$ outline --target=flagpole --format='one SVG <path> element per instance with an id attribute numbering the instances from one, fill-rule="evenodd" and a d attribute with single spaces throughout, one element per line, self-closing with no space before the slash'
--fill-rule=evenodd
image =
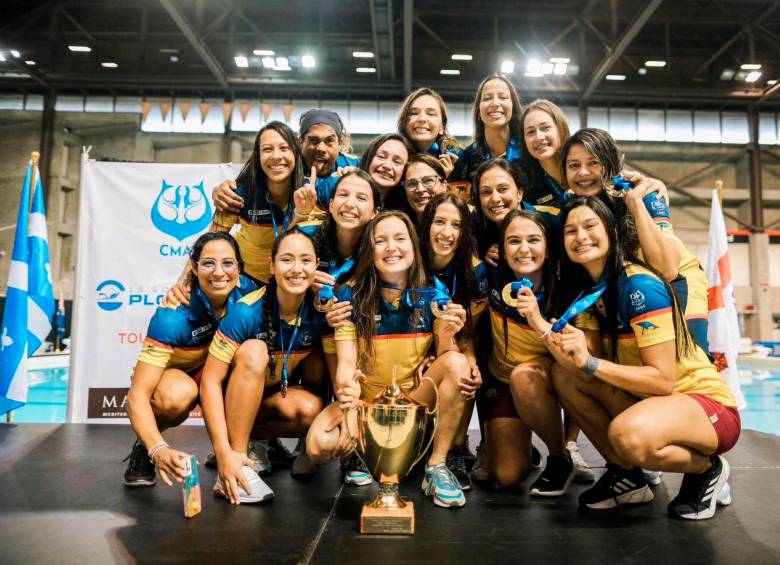
<path id="1" fill-rule="evenodd" d="M 721 204 L 721 209 L 723 209 L 723 196 L 724 184 L 722 180 L 717 180 L 715 183 L 715 187 L 717 191 L 719 202 L 720 206 Z"/>

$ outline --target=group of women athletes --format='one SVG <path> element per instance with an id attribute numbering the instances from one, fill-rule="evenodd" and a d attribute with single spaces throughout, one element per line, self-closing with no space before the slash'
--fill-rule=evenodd
<path id="1" fill-rule="evenodd" d="M 181 422 L 199 402 L 211 438 L 218 477 L 213 491 L 234 503 L 268 501 L 274 494 L 258 474 L 270 471 L 269 438 L 300 437 L 292 474 L 314 474 L 317 465 L 341 458 L 347 484 L 368 485 L 373 478 L 352 451 L 349 423 L 359 402 L 369 402 L 393 379 L 418 400 L 432 406 L 439 397 L 439 422 L 421 486 L 439 507 L 462 507 L 472 478 L 515 489 L 542 462 L 530 439 L 534 431 L 547 447 L 545 466 L 530 486 L 531 496 L 562 496 L 573 479 L 592 483 L 595 477 L 577 450 L 576 439 L 581 429 L 606 461 L 607 472 L 579 496 L 580 505 L 596 510 L 650 501 L 661 471 L 685 473 L 680 491 L 668 506 L 670 515 L 691 519 L 712 518 L 717 505 L 730 503 L 729 466 L 721 455 L 736 443 L 741 425 L 734 398 L 708 357 L 706 337 L 707 282 L 699 262 L 674 234 L 665 187 L 659 181 L 621 170 L 620 152 L 607 132 L 587 127 L 571 135 L 563 111 L 549 100 L 537 100 L 523 107 L 509 79 L 493 74 L 480 83 L 473 106 L 474 142 L 464 149 L 447 132 L 447 109 L 440 95 L 425 87 L 410 93 L 399 110 L 398 131 L 375 138 L 359 161 L 345 152 L 349 138 L 337 113 L 317 108 L 302 114 L 298 136 L 285 124 L 271 121 L 258 132 L 250 157 L 238 177 L 215 188 L 213 229 L 195 242 L 186 269 L 152 319 L 129 390 L 128 410 L 137 438 L 124 479 L 128 486 L 154 485 L 156 469 L 166 483 L 183 478 L 185 454 L 164 442 L 162 431 Z M 483 437 L 474 463 L 465 435 L 476 402 Z"/>

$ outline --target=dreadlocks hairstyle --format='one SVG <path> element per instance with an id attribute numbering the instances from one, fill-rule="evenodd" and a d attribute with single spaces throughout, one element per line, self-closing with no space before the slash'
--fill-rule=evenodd
<path id="1" fill-rule="evenodd" d="M 314 237 L 315 248 L 320 259 L 329 260 L 340 257 L 337 247 L 337 227 L 336 222 L 332 215 L 328 213 L 321 227 L 316 233 Z M 351 177 L 355 177 L 367 183 L 371 191 L 375 210 L 381 206 L 381 196 L 378 188 L 372 177 L 364 169 L 351 169 L 339 179 L 332 193 L 331 202 L 339 190 L 339 187 L 344 180 Z"/>
<path id="2" fill-rule="evenodd" d="M 458 281 L 452 297 L 453 302 L 463 305 L 466 310 L 467 316 L 466 323 L 462 331 L 458 333 L 458 340 L 471 338 L 471 319 L 470 304 L 476 293 L 476 283 L 474 275 L 473 259 L 476 255 L 469 210 L 461 197 L 449 191 L 433 197 L 425 207 L 418 229 L 421 242 L 421 254 L 424 265 L 432 265 L 432 248 L 430 234 L 439 206 L 446 203 L 453 205 L 459 213 L 461 225 L 459 239 L 451 262 L 454 266 L 454 272 L 457 273 Z"/>
<path id="3" fill-rule="evenodd" d="M 275 276 L 271 276 L 265 288 L 265 293 L 263 299 L 262 324 L 261 329 L 262 340 L 266 343 L 269 358 L 268 365 L 268 369 L 271 375 L 275 375 L 276 361 L 274 354 L 276 337 L 278 329 L 276 324 L 274 324 L 274 317 L 277 307 L 277 284 Z M 285 232 L 274 241 L 271 252 L 271 263 L 275 260 L 282 242 L 290 237 L 301 237 L 306 239 L 311 245 L 316 257 L 316 251 L 313 240 L 305 233 L 295 228 Z M 311 290 L 309 288 L 303 301 L 312 301 Z"/>
<path id="4" fill-rule="evenodd" d="M 614 361 L 617 353 L 617 283 L 626 261 L 639 265 L 654 274 L 661 281 L 673 301 L 672 313 L 675 330 L 676 360 L 693 350 L 693 341 L 686 324 L 684 316 L 677 297 L 666 278 L 658 271 L 637 257 L 621 240 L 617 220 L 607 204 L 600 197 L 578 197 L 570 201 L 562 211 L 560 220 L 565 235 L 565 226 L 571 212 L 580 207 L 586 206 L 593 210 L 603 224 L 608 235 L 609 248 L 602 278 L 607 284 L 607 288 L 602 297 L 605 308 L 605 316 L 599 318 L 603 333 L 611 336 L 611 354 Z M 593 282 L 585 271 L 584 267 L 571 261 L 565 249 L 565 236 L 561 238 L 560 261 L 560 282 L 566 281 L 565 285 L 561 284 L 556 293 L 554 310 L 558 317 L 562 314 L 580 291 L 589 291 L 593 286 Z"/>
<path id="5" fill-rule="evenodd" d="M 537 99 L 524 108 L 521 118 L 521 126 L 524 131 L 525 125 L 525 120 L 529 113 L 535 110 L 543 111 L 549 115 L 558 131 L 560 142 L 565 142 L 570 136 L 570 129 L 564 113 L 557 105 L 550 101 L 545 99 Z M 521 135 L 520 139 L 521 147 L 521 158 L 520 163 L 523 170 L 527 173 L 532 184 L 536 184 L 536 176 L 539 172 L 538 169 L 540 166 L 536 158 L 532 156 L 525 140 L 525 136 Z"/>
<path id="6" fill-rule="evenodd" d="M 396 211 L 383 211 L 373 218 L 366 227 L 362 235 L 357 256 L 358 261 L 354 275 L 350 283 L 352 287 L 352 316 L 358 340 L 358 367 L 365 372 L 370 372 L 374 353 L 373 340 L 376 329 L 376 317 L 380 300 L 381 281 L 374 264 L 374 243 L 376 226 L 385 219 L 397 218 L 403 222 L 408 231 L 414 255 L 413 261 L 408 274 L 407 287 L 412 288 L 422 288 L 426 286 L 427 277 L 420 251 L 420 247 L 414 226 L 406 214 Z M 415 310 L 412 316 L 418 315 Z"/>
<path id="7" fill-rule="evenodd" d="M 225 241 L 230 244 L 233 249 L 240 270 L 243 270 L 243 262 L 238 244 L 234 238 L 227 232 L 217 231 L 202 234 L 193 245 L 190 251 L 190 261 L 194 266 L 199 262 L 204 246 L 212 241 Z M 190 269 L 187 277 L 191 288 L 198 286 L 198 280 L 194 269 Z"/>
<path id="8" fill-rule="evenodd" d="M 509 162 L 502 158 L 495 158 L 486 161 L 480 165 L 475 174 L 471 194 L 471 202 L 475 209 L 475 218 L 478 231 L 477 236 L 477 250 L 479 257 L 483 257 L 490 246 L 499 240 L 499 226 L 486 218 L 482 209 L 479 198 L 479 188 L 482 177 L 485 173 L 494 168 L 499 168 L 506 172 L 513 180 L 518 190 L 521 202 L 524 191 L 528 186 L 528 179 L 521 168 L 512 166 Z"/>
<path id="9" fill-rule="evenodd" d="M 272 121 L 259 130 L 254 142 L 251 155 L 236 178 L 236 184 L 243 187 L 247 190 L 252 208 L 256 207 L 260 194 L 265 188 L 267 181 L 267 176 L 262 169 L 260 161 L 260 144 L 263 133 L 269 130 L 274 130 L 281 136 L 292 151 L 295 159 L 295 165 L 290 180 L 289 198 L 292 203 L 294 190 L 303 185 L 304 169 L 299 141 L 290 127 L 280 121 Z"/>
<path id="10" fill-rule="evenodd" d="M 417 153 L 419 151 L 414 145 L 406 130 L 411 115 L 412 105 L 419 97 L 427 95 L 433 97 L 436 101 L 439 107 L 441 115 L 443 132 L 436 138 L 435 142 L 439 144 L 440 150 L 443 152 L 449 149 L 462 149 L 458 141 L 449 134 L 447 130 L 448 117 L 447 108 L 441 96 L 431 88 L 424 87 L 416 90 L 409 94 L 403 102 L 400 109 L 397 125 L 397 132 L 404 136 Z"/>
<path id="11" fill-rule="evenodd" d="M 583 128 L 573 134 L 563 145 L 560 152 L 560 164 L 562 179 L 566 182 L 566 173 L 568 156 L 574 146 L 581 145 L 588 154 L 602 165 L 601 188 L 596 195 L 604 201 L 612 211 L 618 222 L 620 236 L 627 249 L 636 255 L 639 248 L 639 243 L 633 216 L 629 213 L 626 205 L 621 195 L 609 186 L 612 178 L 619 175 L 622 168 L 622 160 L 618 147 L 611 135 L 606 131 L 595 128 Z M 573 191 L 577 192 L 574 187 L 567 187 Z"/>
<path id="12" fill-rule="evenodd" d="M 542 278 L 541 287 L 545 288 L 544 303 L 540 305 L 540 310 L 544 313 L 550 310 L 553 292 L 554 266 L 557 264 L 550 227 L 543 217 L 534 211 L 513 209 L 502 220 L 499 231 L 498 247 L 499 251 L 498 270 L 498 281 L 502 286 L 515 280 L 516 276 L 508 265 L 505 248 L 506 234 L 512 222 L 518 219 L 524 219 L 532 222 L 538 226 L 545 240 L 546 254 L 545 260 L 542 270 Z M 502 315 L 504 338 L 504 357 L 508 356 L 508 323 L 507 316 Z"/>
<path id="13" fill-rule="evenodd" d="M 486 77 L 480 84 L 477 90 L 473 104 L 472 111 L 474 138 L 481 154 L 487 149 L 487 144 L 485 138 L 485 127 L 480 115 L 480 104 L 482 100 L 483 91 L 488 82 L 495 80 L 499 80 L 505 83 L 509 91 L 512 104 L 512 115 L 509 122 L 510 135 L 519 141 L 523 138 L 522 125 L 520 117 L 523 111 L 521 100 L 515 88 L 507 77 L 501 74 L 493 74 Z"/>

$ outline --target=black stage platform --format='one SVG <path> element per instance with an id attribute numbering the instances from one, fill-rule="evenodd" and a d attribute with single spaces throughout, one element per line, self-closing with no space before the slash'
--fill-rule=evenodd
<path id="1" fill-rule="evenodd" d="M 759 564 L 780 563 L 780 438 L 747 430 L 728 458 L 732 466 L 731 485 L 735 502 L 710 521 L 690 522 L 668 519 L 664 508 L 679 486 L 680 475 L 666 474 L 651 504 L 605 513 L 584 512 L 577 509 L 576 498 L 583 486 L 573 486 L 564 498 L 550 500 L 530 499 L 527 494 L 498 493 L 487 487 L 478 487 L 467 495 L 468 505 L 455 511 L 436 508 L 419 490 L 419 471 L 402 485 L 400 494 L 416 502 L 417 534 L 407 537 L 370 537 L 358 535 L 358 515 L 375 487 L 342 487 L 337 465 L 326 466 L 310 481 L 293 480 L 287 469 L 276 469 L 267 480 L 277 497 L 268 505 L 234 507 L 210 495 L 216 472 L 201 467 L 204 512 L 189 521 L 183 517 L 181 489 L 158 483 L 154 488 L 128 489 L 122 485 L 123 459 L 133 442 L 130 427 L 105 425 L 0 425 L 0 563 L 222 562 L 299 563 L 504 563 L 738 563 Z M 206 432 L 202 427 L 182 427 L 165 433 L 172 445 L 196 454 L 202 461 L 209 447 Z M 590 446 L 583 446 L 584 457 L 595 466 L 602 462 Z"/>

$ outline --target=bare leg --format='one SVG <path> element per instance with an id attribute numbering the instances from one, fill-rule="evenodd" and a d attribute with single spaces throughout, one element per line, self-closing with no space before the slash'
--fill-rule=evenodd
<path id="1" fill-rule="evenodd" d="M 265 385 L 265 377 L 268 360 L 268 354 L 266 344 L 258 340 L 248 340 L 240 346 L 235 356 L 234 367 L 228 378 L 227 389 L 225 397 L 225 412 L 228 436 L 232 448 L 235 452 L 246 453 L 251 431 L 259 410 Z"/>
<path id="2" fill-rule="evenodd" d="M 186 373 L 178 369 L 166 369 L 152 395 L 150 401 L 155 417 L 159 431 L 161 432 L 168 428 L 177 426 L 187 419 L 189 413 L 197 404 L 199 392 L 197 383 Z"/>
<path id="3" fill-rule="evenodd" d="M 511 489 L 517 487 L 530 473 L 531 430 L 520 419 L 503 417 L 490 419 L 485 422 L 488 450 L 488 468 L 492 477 L 497 485 L 503 489 Z"/>
<path id="4" fill-rule="evenodd" d="M 517 365 L 510 376 L 510 388 L 515 407 L 518 414 L 526 426 L 535 432 L 546 444 L 551 455 L 564 456 L 563 431 L 558 400 L 553 390 L 550 375 L 550 364 L 546 362 L 530 362 Z"/>
<path id="5" fill-rule="evenodd" d="M 301 437 L 305 436 L 316 417 L 323 410 L 323 404 L 321 398 L 308 390 L 298 386 L 289 387 L 286 398 L 282 398 L 281 394 L 277 392 L 262 399 L 260 414 L 255 422 L 252 433 L 252 437 L 272 437 L 276 436 L 291 437 Z"/>

